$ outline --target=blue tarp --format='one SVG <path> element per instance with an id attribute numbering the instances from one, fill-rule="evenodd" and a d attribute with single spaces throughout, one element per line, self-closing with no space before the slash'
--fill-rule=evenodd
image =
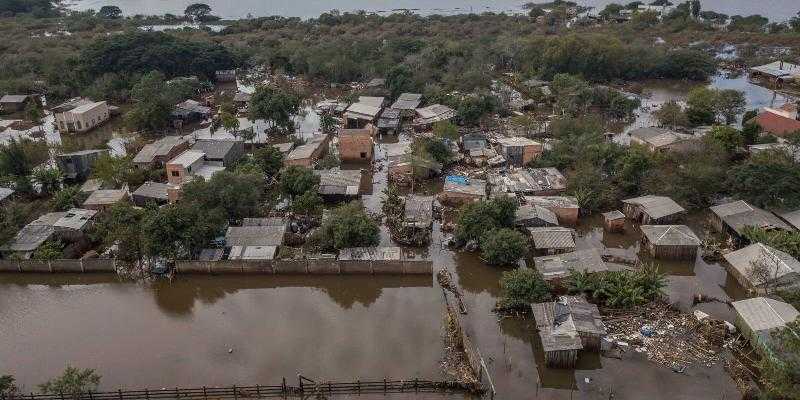
<path id="1" fill-rule="evenodd" d="M 446 182 L 454 183 L 456 184 L 463 185 L 467 185 L 469 184 L 469 180 L 467 177 L 461 176 L 450 175 L 446 177 Z"/>

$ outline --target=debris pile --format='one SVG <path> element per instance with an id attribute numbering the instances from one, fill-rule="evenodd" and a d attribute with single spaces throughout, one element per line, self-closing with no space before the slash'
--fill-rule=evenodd
<path id="1" fill-rule="evenodd" d="M 462 294 L 457 287 L 453 282 L 451 273 L 445 269 L 441 269 L 436 273 L 437 281 L 443 289 L 453 294 L 456 299 L 458 303 L 459 310 L 461 314 L 467 314 L 466 308 L 463 302 L 462 298 Z"/>
<path id="2" fill-rule="evenodd" d="M 710 367 L 719 361 L 719 355 L 728 332 L 727 326 L 722 322 L 707 318 L 700 320 L 674 309 L 668 304 L 661 302 L 655 302 L 647 305 L 627 310 L 602 309 L 603 320 L 609 332 L 608 340 L 623 349 L 631 345 L 636 352 L 645 353 L 649 360 L 671 368 L 677 372 L 682 372 L 687 366 L 698 364 Z"/>
<path id="3" fill-rule="evenodd" d="M 448 306 L 445 311 L 444 322 L 445 324 L 444 357 L 441 363 L 442 369 L 448 374 L 454 377 L 459 383 L 470 386 L 479 387 L 480 383 L 476 372 L 470 363 L 463 334 L 458 315 Z"/>

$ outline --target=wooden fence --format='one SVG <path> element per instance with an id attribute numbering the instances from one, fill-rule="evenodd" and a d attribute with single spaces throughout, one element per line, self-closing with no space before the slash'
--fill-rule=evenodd
<path id="1" fill-rule="evenodd" d="M 331 258 L 320 258 L 318 259 L 277 260 L 256 261 L 252 260 L 192 261 L 175 261 L 175 272 L 179 274 L 213 274 L 217 275 L 232 274 L 310 275 L 432 275 L 432 261 L 424 259 L 413 259 L 389 261 L 373 260 L 365 260 L 341 262 Z M 114 259 L 54 260 L 49 261 L 35 260 L 0 260 L 0 273 L 116 273 L 116 263 Z"/>
<path id="2" fill-rule="evenodd" d="M 436 381 L 415 379 L 405 380 L 362 381 L 348 382 L 318 382 L 299 376 L 297 386 L 288 385 L 286 379 L 279 385 L 268 385 L 164 389 L 158 390 L 123 390 L 103 392 L 87 392 L 76 394 L 22 394 L 0 395 L 1 400 L 178 400 L 253 399 L 283 397 L 300 397 L 353 394 L 426 393 L 480 393 L 483 389 L 450 381 Z"/>

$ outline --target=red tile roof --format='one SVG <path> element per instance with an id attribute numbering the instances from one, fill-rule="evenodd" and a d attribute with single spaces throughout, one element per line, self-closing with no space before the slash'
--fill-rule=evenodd
<path id="1" fill-rule="evenodd" d="M 800 131 L 800 121 L 782 116 L 768 111 L 764 111 L 756 117 L 756 123 L 766 132 L 772 133 L 777 136 L 785 136 L 794 132 Z"/>

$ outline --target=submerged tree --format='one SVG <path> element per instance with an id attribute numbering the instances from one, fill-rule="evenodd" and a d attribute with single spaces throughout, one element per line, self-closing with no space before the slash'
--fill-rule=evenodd
<path id="1" fill-rule="evenodd" d="M 96 390 L 100 382 L 101 376 L 96 373 L 93 369 L 80 369 L 68 365 L 61 375 L 46 382 L 39 385 L 40 391 L 46 394 L 59 395 L 77 395 L 91 391 Z"/>
<path id="2" fill-rule="evenodd" d="M 271 122 L 275 128 L 278 128 L 285 132 L 290 133 L 294 131 L 294 125 L 292 116 L 298 113 L 300 106 L 300 99 L 297 95 L 285 91 L 281 89 L 267 86 L 259 86 L 253 95 L 249 107 L 249 116 L 250 120 L 262 119 Z"/>

